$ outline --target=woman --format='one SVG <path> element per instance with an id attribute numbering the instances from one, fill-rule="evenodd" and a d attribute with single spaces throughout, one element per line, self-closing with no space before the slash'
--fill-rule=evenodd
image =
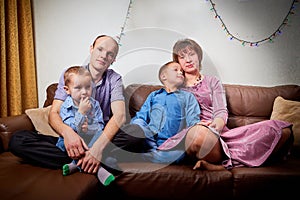
<path id="1" fill-rule="evenodd" d="M 271 154 L 276 152 L 287 142 L 293 140 L 291 129 L 291 124 L 286 122 L 274 120 L 269 120 L 229 130 L 226 126 L 228 115 L 225 93 L 221 81 L 217 78 L 213 76 L 204 75 L 200 72 L 203 53 L 201 47 L 194 41 L 190 39 L 184 39 L 176 42 L 173 48 L 173 59 L 179 63 L 184 71 L 185 79 L 185 84 L 184 89 L 193 93 L 196 97 L 201 108 L 201 124 L 191 128 L 186 135 L 185 141 L 186 149 L 188 154 L 199 159 L 194 168 L 213 169 L 230 169 L 234 167 L 245 166 L 253 167 L 262 165 L 270 156 Z"/>

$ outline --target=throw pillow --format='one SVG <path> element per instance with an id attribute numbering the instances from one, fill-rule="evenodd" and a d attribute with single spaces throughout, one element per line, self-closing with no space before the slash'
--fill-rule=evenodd
<path id="1" fill-rule="evenodd" d="M 271 119 L 278 120 L 286 121 L 292 123 L 293 125 L 292 129 L 294 134 L 294 145 L 299 146 L 300 146 L 300 102 L 296 101 L 287 100 L 280 96 L 277 96 L 275 100 L 273 106 L 273 110 L 271 115 Z"/>
<path id="2" fill-rule="evenodd" d="M 52 136 L 57 137 L 59 136 L 52 128 L 48 122 L 48 117 L 51 106 L 50 104 L 50 106 L 42 108 L 37 108 L 24 110 L 27 115 L 31 120 L 35 128 L 38 132 L 40 134 Z"/>

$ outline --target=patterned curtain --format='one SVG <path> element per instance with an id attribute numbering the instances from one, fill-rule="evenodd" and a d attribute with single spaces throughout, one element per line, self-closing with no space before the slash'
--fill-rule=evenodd
<path id="1" fill-rule="evenodd" d="M 27 108 L 35 108 L 38 106 L 37 87 L 36 72 L 34 48 L 33 30 L 32 9 L 31 0 L 0 0 L 1 30 L 1 61 L 0 70 L 1 74 L 0 81 L 0 117 L 12 116 L 22 114 Z"/>

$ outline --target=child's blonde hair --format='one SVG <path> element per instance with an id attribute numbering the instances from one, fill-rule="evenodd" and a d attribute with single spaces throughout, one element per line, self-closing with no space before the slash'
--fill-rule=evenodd
<path id="1" fill-rule="evenodd" d="M 72 79 L 72 76 L 75 75 L 89 76 L 91 79 L 92 80 L 91 74 L 90 73 L 86 68 L 79 66 L 73 66 L 71 67 L 70 67 L 65 71 L 64 76 L 65 86 L 69 86 L 70 83 Z"/>

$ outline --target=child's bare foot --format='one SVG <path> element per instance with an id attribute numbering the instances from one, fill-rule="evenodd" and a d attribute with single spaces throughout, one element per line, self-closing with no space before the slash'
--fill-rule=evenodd
<path id="1" fill-rule="evenodd" d="M 222 170 L 226 169 L 221 165 L 218 165 L 212 164 L 204 160 L 201 160 L 197 161 L 197 162 L 193 168 L 195 171 L 195 169 L 210 170 Z"/>

